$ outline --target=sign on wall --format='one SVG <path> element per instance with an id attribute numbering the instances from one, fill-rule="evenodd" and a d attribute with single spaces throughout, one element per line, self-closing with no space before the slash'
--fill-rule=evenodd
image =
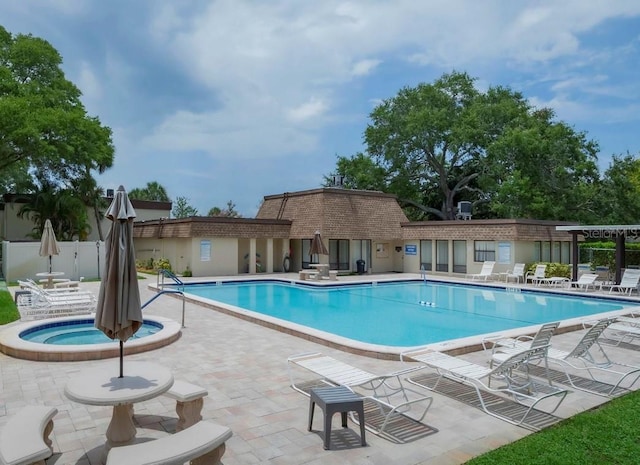
<path id="1" fill-rule="evenodd" d="M 200 243 L 200 261 L 210 261 L 211 257 L 211 241 L 209 240 L 201 240 Z"/>
<path id="2" fill-rule="evenodd" d="M 511 264 L 511 242 L 499 242 L 498 247 L 498 263 Z"/>
<path id="3" fill-rule="evenodd" d="M 408 255 L 417 255 L 417 245 L 406 244 L 405 247 L 405 254 Z"/>

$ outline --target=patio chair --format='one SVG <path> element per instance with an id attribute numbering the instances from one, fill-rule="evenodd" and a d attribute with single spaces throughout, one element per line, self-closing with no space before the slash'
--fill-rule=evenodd
<path id="1" fill-rule="evenodd" d="M 320 377 L 323 384 L 333 386 L 345 386 L 367 399 L 374 402 L 384 419 L 379 429 L 366 424 L 367 429 L 377 434 L 384 433 L 387 426 L 399 415 L 403 415 L 416 421 L 421 422 L 426 415 L 433 400 L 431 396 L 425 396 L 424 393 L 412 390 L 403 384 L 401 377 L 422 367 L 414 367 L 383 375 L 374 374 L 352 366 L 320 353 L 303 353 L 288 357 L 287 362 L 291 386 L 295 390 L 309 396 L 308 392 L 301 386 L 295 382 L 292 367 L 296 366 L 307 370 Z M 359 424 L 352 412 L 351 416 L 354 423 Z M 413 409 L 418 410 L 417 414 L 408 415 Z M 422 408 L 418 409 L 416 404 L 422 404 Z"/>
<path id="2" fill-rule="evenodd" d="M 533 348 L 548 346 L 554 332 L 558 327 L 560 322 L 544 323 L 533 336 L 527 335 L 523 335 L 512 338 L 506 338 L 501 336 L 487 337 L 482 340 L 483 349 L 488 351 L 488 344 L 492 344 L 491 351 L 492 359 L 491 363 L 505 359 L 512 354 Z"/>
<path id="3" fill-rule="evenodd" d="M 527 272 L 525 275 L 525 283 L 531 282 L 532 284 L 537 285 L 543 280 L 545 279 L 546 268 L 547 264 L 538 264 L 535 268 L 534 272 Z"/>
<path id="4" fill-rule="evenodd" d="M 548 363 L 561 366 L 569 384 L 574 388 L 599 395 L 611 397 L 628 392 L 640 376 L 640 366 L 634 366 L 612 361 L 597 340 L 610 325 L 615 322 L 616 318 L 604 318 L 597 321 L 585 334 L 572 350 L 566 351 L 550 348 L 547 354 Z M 576 373 L 587 373 L 590 381 L 594 381 L 598 384 L 578 382 Z M 594 347 L 598 348 L 600 355 L 598 359 L 590 352 Z M 628 378 L 632 378 L 631 382 L 622 387 L 622 385 Z"/>
<path id="5" fill-rule="evenodd" d="M 81 314 L 87 314 L 94 311 L 97 304 L 97 300 L 94 294 L 88 291 L 76 290 L 71 291 L 66 289 L 54 290 L 46 290 L 41 288 L 34 283 L 26 282 L 20 282 L 20 285 L 29 293 L 20 293 L 17 297 L 16 301 L 18 309 L 22 319 L 34 319 Z"/>
<path id="6" fill-rule="evenodd" d="M 586 273 L 581 275 L 577 281 L 571 281 L 569 287 L 571 288 L 575 286 L 579 289 L 586 291 L 591 287 L 595 290 L 596 282 L 600 275 L 593 273 Z"/>
<path id="7" fill-rule="evenodd" d="M 505 275 L 505 282 L 509 282 L 512 278 L 516 280 L 516 283 L 519 283 L 521 279 L 524 284 L 525 280 L 525 267 L 526 267 L 525 263 L 516 263 L 512 270 L 507 271 Z"/>
<path id="8" fill-rule="evenodd" d="M 467 274 L 467 278 L 471 278 L 473 280 L 480 279 L 485 281 L 493 275 L 493 270 L 495 266 L 495 261 L 484 261 L 480 272 L 475 274 Z"/>
<path id="9" fill-rule="evenodd" d="M 493 367 L 477 364 L 454 356 L 424 348 L 407 351 L 401 354 L 401 360 L 422 363 L 435 370 L 438 376 L 432 386 L 419 379 L 409 379 L 409 381 L 428 389 L 435 391 L 445 378 L 474 388 L 479 401 L 480 408 L 487 414 L 516 425 L 537 429 L 526 422 L 529 415 L 541 405 L 547 406 L 544 413 L 553 414 L 567 395 L 568 391 L 545 382 L 536 380 L 528 374 L 529 361 L 546 359 L 547 346 L 541 346 L 514 353 Z M 513 412 L 509 415 L 499 407 L 492 408 L 499 404 L 493 399 L 489 399 L 492 394 L 508 398 L 524 406 L 524 413 L 518 418 Z"/>
<path id="10" fill-rule="evenodd" d="M 615 290 L 622 293 L 631 295 L 631 294 L 634 289 L 638 292 L 638 287 L 640 283 L 640 270 L 634 269 L 625 269 L 623 276 L 622 276 L 620 284 L 612 285 L 610 287 L 609 293 L 611 293 Z"/>

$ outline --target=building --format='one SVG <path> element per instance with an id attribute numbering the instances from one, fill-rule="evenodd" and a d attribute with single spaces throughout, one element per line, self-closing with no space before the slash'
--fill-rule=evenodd
<path id="1" fill-rule="evenodd" d="M 453 274 L 477 273 L 485 260 L 496 260 L 496 272 L 508 271 L 517 262 L 553 261 L 567 263 L 572 262 L 571 235 L 556 230 L 556 226 L 567 223 L 531 220 L 480 220 L 409 222 L 394 195 L 373 191 L 352 190 L 337 188 L 322 188 L 267 196 L 254 219 L 209 217 L 197 217 L 136 222 L 134 229 L 137 256 L 143 260 L 163 257 L 168 259 L 176 272 L 181 273 L 188 268 L 196 276 L 237 275 L 245 273 L 296 271 L 307 268 L 314 262 L 329 264 L 330 268 L 341 273 L 358 272 L 358 262 L 363 260 L 366 273 L 419 272 L 423 269 L 428 273 Z M 309 251 L 316 230 L 320 232 L 329 252 L 329 256 L 310 256 Z"/>

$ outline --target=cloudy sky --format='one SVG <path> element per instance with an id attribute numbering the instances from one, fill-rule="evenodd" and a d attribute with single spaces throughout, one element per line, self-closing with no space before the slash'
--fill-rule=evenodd
<path id="1" fill-rule="evenodd" d="M 349 1 L 257 0 L 0 0 L 0 22 L 11 34 L 28 33 L 46 39 L 63 55 L 65 74 L 81 89 L 87 111 L 113 130 L 116 151 L 114 167 L 98 179 L 103 188 L 116 188 L 121 183 L 129 190 L 155 180 L 167 188 L 170 198 L 185 197 L 204 216 L 213 206 L 224 207 L 230 199 L 244 217 L 253 217 L 264 195 L 321 187 L 323 176 L 334 170 L 337 155 L 349 156 L 363 149 L 362 137 L 370 112 L 379 101 L 392 97 L 403 87 L 431 81 L 452 70 L 465 71 L 476 78 L 479 89 L 501 84 L 523 93 L 534 105 L 552 107 L 558 117 L 600 143 L 599 167 L 606 169 L 613 154 L 640 154 L 640 2 L 636 0 L 491 1 L 461 0 L 353 0 Z"/>

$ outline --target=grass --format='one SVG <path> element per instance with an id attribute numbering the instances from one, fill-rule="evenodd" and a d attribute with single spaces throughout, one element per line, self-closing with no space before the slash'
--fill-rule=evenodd
<path id="1" fill-rule="evenodd" d="M 542 431 L 468 461 L 466 465 L 511 465 L 517 463 L 525 463 L 529 465 L 628 465 L 640 463 L 640 430 L 637 425 L 640 414 L 640 392 L 633 392 L 620 398 L 616 398 L 597 408 L 584 412 Z"/>
<path id="2" fill-rule="evenodd" d="M 4 282 L 0 281 L 0 325 L 4 325 L 11 322 L 18 320 L 20 316 L 15 303 L 10 292 L 8 291 Z"/>

